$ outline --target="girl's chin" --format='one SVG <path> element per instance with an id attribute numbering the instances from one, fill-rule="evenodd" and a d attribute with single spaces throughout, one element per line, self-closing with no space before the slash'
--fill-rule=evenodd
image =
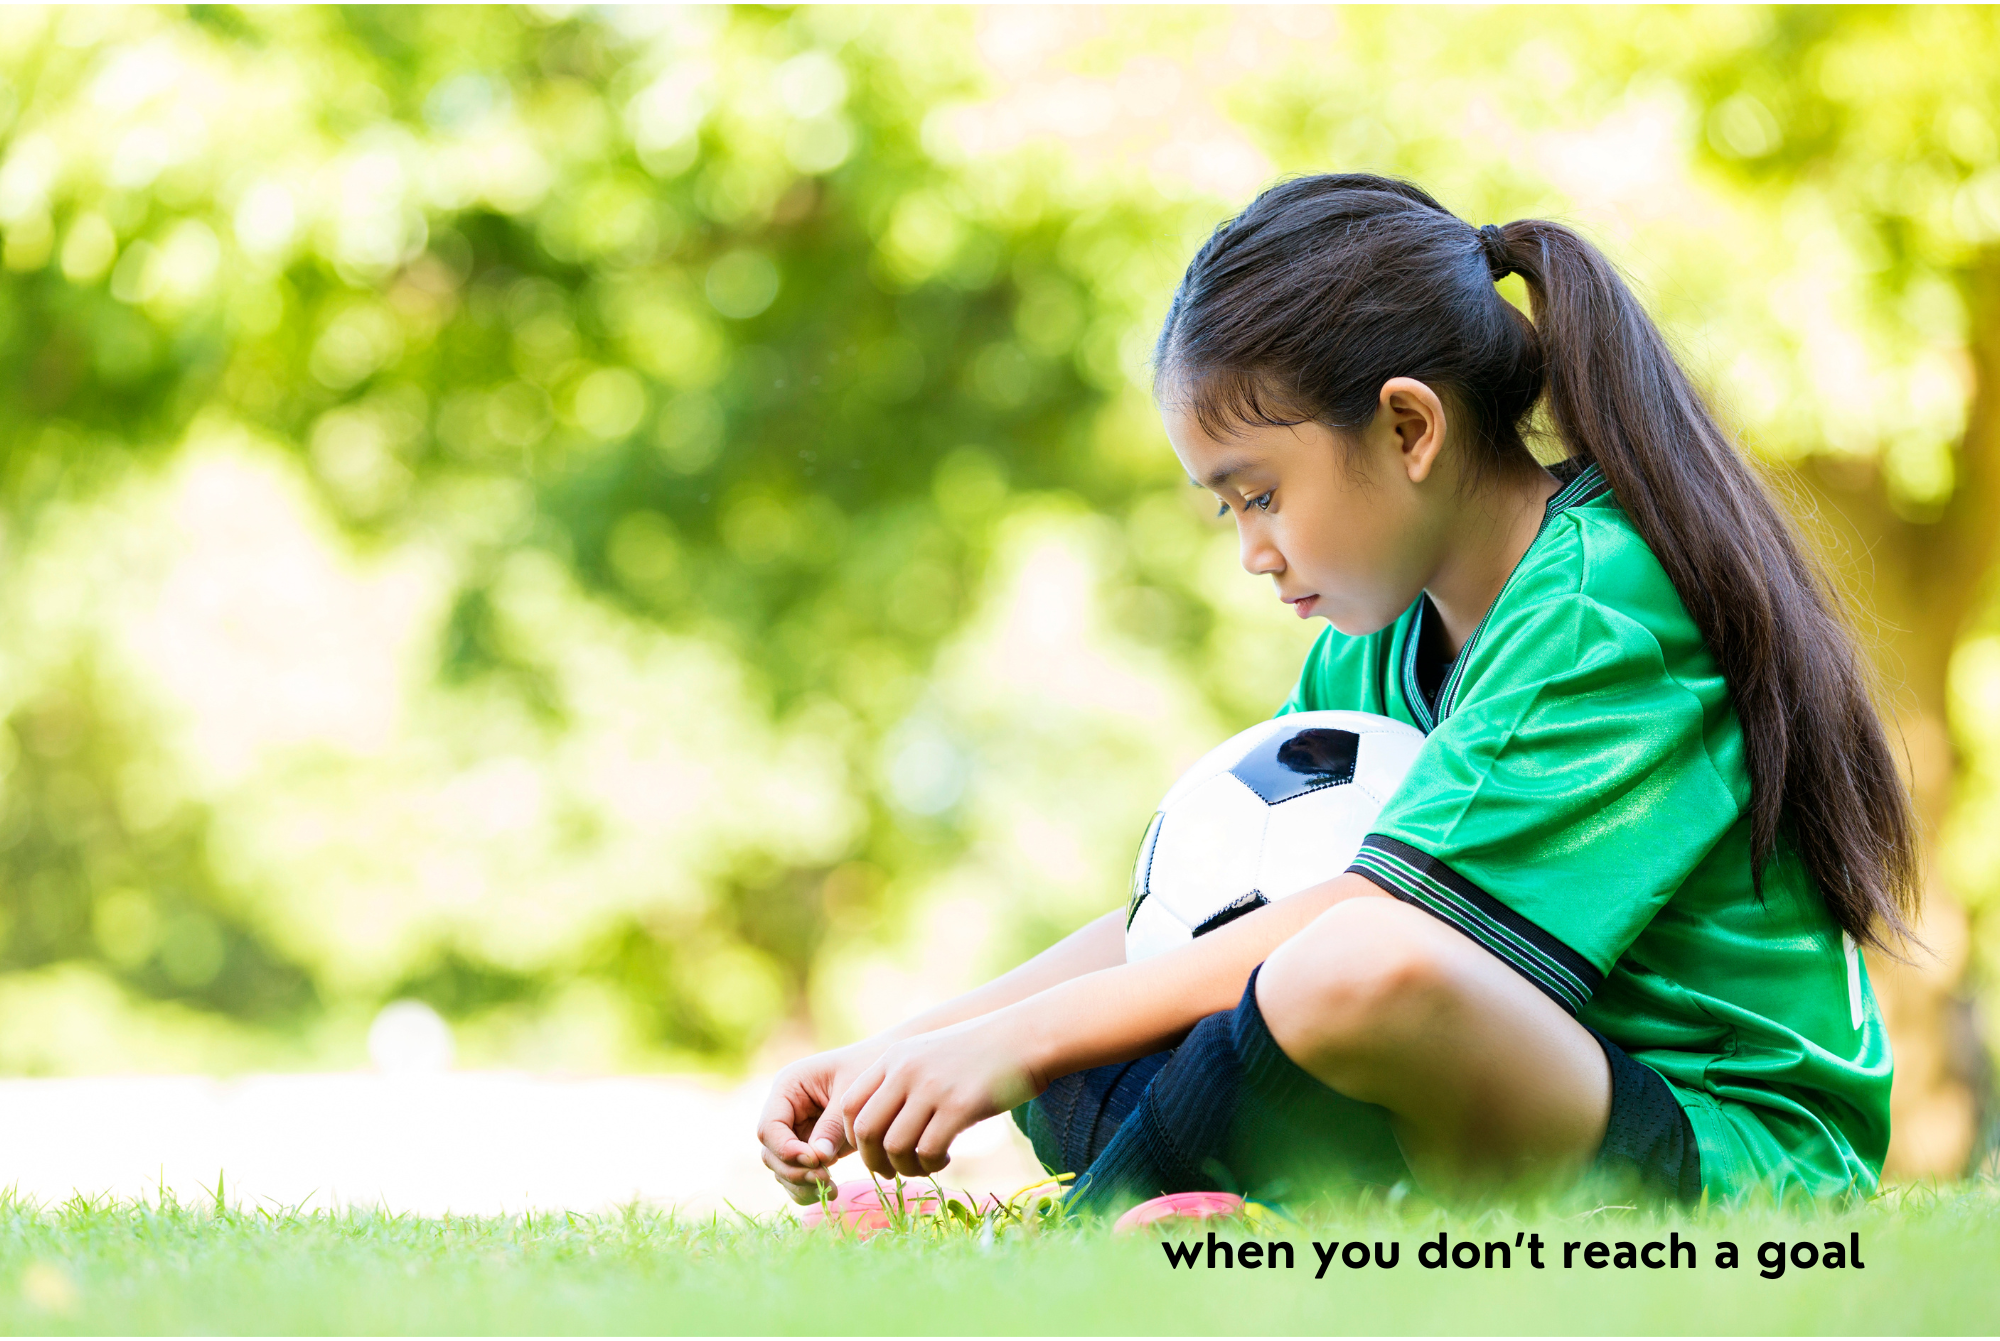
<path id="1" fill-rule="evenodd" d="M 1364 637 L 1393 625 L 1402 612 L 1398 610 L 1384 616 L 1372 612 L 1347 608 L 1333 607 L 1322 596 L 1304 617 L 1323 619 L 1342 634 L 1352 637 Z"/>

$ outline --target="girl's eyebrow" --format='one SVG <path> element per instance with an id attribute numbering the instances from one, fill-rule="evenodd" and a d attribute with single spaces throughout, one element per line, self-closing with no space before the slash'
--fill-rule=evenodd
<path id="1" fill-rule="evenodd" d="M 1253 467 L 1257 462 L 1249 458 L 1237 458 L 1226 460 L 1207 476 L 1206 487 L 1213 489 L 1220 488 L 1227 484 L 1232 477 Z M 1204 484 L 1189 477 L 1190 486 L 1201 488 Z"/>

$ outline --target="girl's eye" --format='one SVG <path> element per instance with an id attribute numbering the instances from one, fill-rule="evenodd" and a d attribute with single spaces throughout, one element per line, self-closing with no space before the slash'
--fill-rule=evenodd
<path id="1" fill-rule="evenodd" d="M 1254 506 L 1264 511 L 1268 511 L 1275 489 L 1250 499 L 1246 500 L 1246 507 Z M 1226 516 L 1230 511 L 1230 505 L 1225 501 L 1220 503 L 1216 517 Z"/>

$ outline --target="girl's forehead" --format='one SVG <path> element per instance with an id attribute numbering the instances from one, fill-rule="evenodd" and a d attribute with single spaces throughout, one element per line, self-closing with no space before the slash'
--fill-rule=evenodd
<path id="1" fill-rule="evenodd" d="M 1294 429 L 1264 425 L 1245 425 L 1222 439 L 1211 435 L 1189 409 L 1161 406 L 1168 437 L 1192 484 L 1202 488 L 1218 489 L 1227 487 L 1235 476 L 1268 466 L 1298 439 Z"/>
<path id="2" fill-rule="evenodd" d="M 1215 489 L 1227 488 L 1239 477 L 1267 464 L 1266 459 L 1261 455 L 1236 452 L 1212 463 L 1203 463 L 1198 467 L 1202 472 L 1200 477 L 1190 473 L 1189 482 L 1196 487 Z"/>

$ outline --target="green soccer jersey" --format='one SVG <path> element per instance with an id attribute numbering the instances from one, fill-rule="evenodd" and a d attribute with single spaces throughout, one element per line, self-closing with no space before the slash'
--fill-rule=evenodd
<path id="1" fill-rule="evenodd" d="M 1704 1190 L 1718 1198 L 1758 1187 L 1820 1195 L 1875 1188 L 1889 1137 L 1890 1047 L 1860 956 L 1830 915 L 1805 865 L 1783 844 L 1752 889 L 1750 785 L 1742 733 L 1722 672 L 1655 557 L 1592 466 L 1551 498 L 1541 531 L 1440 683 L 1420 673 L 1425 597 L 1388 628 L 1357 638 L 1329 628 L 1315 644 L 1284 712 L 1346 708 L 1389 716 L 1423 729 L 1428 739 L 1350 869 L 1471 936 L 1555 1001 L 1659 1073 L 1682 1103 L 1697 1139 Z"/>

